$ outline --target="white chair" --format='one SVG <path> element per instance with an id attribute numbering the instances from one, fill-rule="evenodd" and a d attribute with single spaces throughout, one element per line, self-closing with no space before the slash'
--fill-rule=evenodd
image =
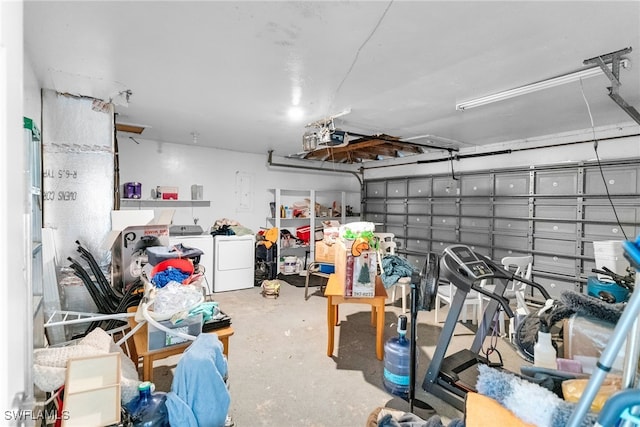
<path id="1" fill-rule="evenodd" d="M 381 273 L 383 272 L 382 259 L 385 255 L 395 255 L 397 247 L 397 245 L 394 239 L 395 237 L 393 233 L 374 233 L 378 241 L 378 254 L 379 266 Z M 396 289 L 400 286 L 402 294 L 402 313 L 407 313 L 407 304 L 406 297 L 408 293 L 408 288 L 411 283 L 411 277 L 401 277 L 392 287 L 391 301 L 395 301 L 396 297 Z"/>
<path id="2" fill-rule="evenodd" d="M 463 309 L 461 313 L 461 320 L 466 323 L 468 319 L 467 315 L 468 308 L 472 307 L 472 324 L 477 324 L 479 316 L 481 316 L 482 311 L 477 309 L 481 306 L 482 302 L 477 291 L 471 290 L 466 297 L 465 300 Z M 441 303 L 451 305 L 453 301 L 455 293 L 457 289 L 452 283 L 443 283 L 438 286 L 438 288 L 435 299 L 435 322 L 438 323 L 439 319 L 438 315 Z"/>
<path id="3" fill-rule="evenodd" d="M 510 256 L 502 258 L 501 262 L 504 268 L 514 273 L 515 277 L 521 277 L 530 280 L 532 273 L 532 268 L 533 256 Z M 516 300 L 516 309 L 514 312 L 517 316 L 530 314 L 525 299 L 526 284 L 517 280 L 512 280 L 505 291 L 503 295 L 507 300 Z M 502 336 L 507 332 L 505 326 L 504 311 L 500 308 L 498 320 L 500 332 Z M 495 289 L 495 284 L 488 284 L 486 280 L 482 280 L 481 286 L 490 291 Z M 482 307 L 485 301 L 489 301 L 489 297 L 480 294 L 480 312 L 482 313 L 483 309 Z M 512 321 L 509 326 L 509 338 L 512 342 L 514 331 L 514 322 Z"/>

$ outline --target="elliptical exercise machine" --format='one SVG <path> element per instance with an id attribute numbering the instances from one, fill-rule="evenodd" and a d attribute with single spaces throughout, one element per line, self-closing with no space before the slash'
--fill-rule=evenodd
<path id="1" fill-rule="evenodd" d="M 460 410 L 464 410 L 464 400 L 467 392 L 474 391 L 478 373 L 476 365 L 480 363 L 492 365 L 480 353 L 485 340 L 490 331 L 491 323 L 500 307 L 511 320 L 514 316 L 508 300 L 503 296 L 509 281 L 514 280 L 514 274 L 486 257 L 477 254 L 467 246 L 455 244 L 445 248 L 439 262 L 439 277 L 450 282 L 457 288 L 430 364 L 426 373 L 422 386 L 425 391 L 438 397 Z M 472 344 L 469 349 L 463 349 L 451 355 L 446 354 L 467 295 L 472 289 L 488 297 L 490 301 L 485 310 Z M 543 286 L 518 276 L 517 280 L 538 289 L 546 301 L 551 298 Z M 492 292 L 478 285 L 482 279 L 493 279 L 495 287 Z M 435 297 L 438 279 L 431 285 L 430 294 Z"/>

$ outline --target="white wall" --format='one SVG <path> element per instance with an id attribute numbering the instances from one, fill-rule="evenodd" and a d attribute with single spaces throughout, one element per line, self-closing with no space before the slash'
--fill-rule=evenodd
<path id="1" fill-rule="evenodd" d="M 22 125 L 23 107 L 23 85 L 22 2 L 0 1 L 0 94 L 0 148 L 0 193 L 3 199 L 0 209 L 0 291 L 0 312 L 2 316 L 0 323 L 0 336 L 4 342 L 0 354 L 0 406 L 3 410 L 3 425 L 16 425 L 16 416 L 4 412 L 17 409 L 16 396 L 20 393 L 29 390 L 30 370 L 27 360 L 30 330 L 27 315 L 32 317 L 29 296 L 31 288 L 27 278 L 31 254 L 30 242 L 25 242 L 25 228 L 30 225 L 27 214 L 27 200 L 25 175 L 26 163 Z"/>
<path id="2" fill-rule="evenodd" d="M 181 144 L 163 143 L 136 138 L 140 145 L 128 138 L 119 137 L 120 177 L 121 184 L 132 181 L 142 182 L 142 198 L 150 198 L 152 189 L 159 185 L 179 187 L 179 199 L 191 200 L 191 184 L 200 184 L 204 186 L 204 199 L 211 201 L 211 207 L 176 208 L 173 224 L 193 224 L 193 217 L 199 218 L 199 224 L 208 229 L 217 219 L 226 218 L 235 220 L 255 231 L 266 226 L 266 219 L 269 215 L 269 202 L 273 202 L 273 194 L 268 189 L 281 188 L 300 190 L 343 190 L 352 192 L 353 197 L 348 202 L 359 212 L 359 200 L 360 184 L 354 175 L 342 173 L 328 173 L 268 166 L 267 154 L 252 154 Z M 253 206 L 249 209 L 239 209 L 236 194 L 236 178 L 239 173 L 248 175 L 253 183 Z M 279 158 L 276 163 L 288 163 L 285 159 Z"/>

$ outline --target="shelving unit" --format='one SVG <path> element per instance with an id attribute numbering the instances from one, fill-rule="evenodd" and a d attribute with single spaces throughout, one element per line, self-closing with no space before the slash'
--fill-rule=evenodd
<path id="1" fill-rule="evenodd" d="M 131 207 L 140 209 L 147 207 L 154 207 L 158 208 L 167 207 L 210 207 L 210 201 L 206 200 L 173 200 L 151 199 L 120 199 L 120 203 L 121 207 Z"/>
<path id="2" fill-rule="evenodd" d="M 294 256 L 301 257 L 304 261 L 304 257 L 309 256 L 308 262 L 313 262 L 314 258 L 315 244 L 315 228 L 321 225 L 322 221 L 327 220 L 337 220 L 343 225 L 349 218 L 357 221 L 358 217 L 346 217 L 347 196 L 347 192 L 336 190 L 302 190 L 278 189 L 270 190 L 273 195 L 274 211 L 275 216 L 268 217 L 266 221 L 268 228 L 276 226 L 281 233 L 283 229 L 289 230 L 294 238 L 298 227 L 307 226 L 311 227 L 309 246 L 287 247 L 283 248 L 279 240 L 277 248 L 278 271 L 281 271 L 281 258 L 285 256 Z M 279 215 L 281 206 L 291 206 L 295 203 L 307 199 L 309 200 L 309 216 L 302 218 L 283 218 Z M 328 207 L 334 201 L 340 203 L 341 209 L 339 217 L 329 216 L 329 211 L 326 216 L 317 216 L 314 208 L 317 202 L 324 207 Z"/>

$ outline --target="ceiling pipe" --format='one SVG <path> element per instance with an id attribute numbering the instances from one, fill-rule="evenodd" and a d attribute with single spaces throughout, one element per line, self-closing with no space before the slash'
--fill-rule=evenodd
<path id="1" fill-rule="evenodd" d="M 354 175 L 359 182 L 361 189 L 363 188 L 363 183 L 362 172 L 357 172 L 345 170 L 338 170 L 328 169 L 320 167 L 308 166 L 297 165 L 278 163 L 273 162 L 273 150 L 268 150 L 268 162 L 269 166 L 282 167 L 291 168 L 295 168 L 309 170 L 314 170 L 326 172 L 337 173 L 346 173 Z"/>

